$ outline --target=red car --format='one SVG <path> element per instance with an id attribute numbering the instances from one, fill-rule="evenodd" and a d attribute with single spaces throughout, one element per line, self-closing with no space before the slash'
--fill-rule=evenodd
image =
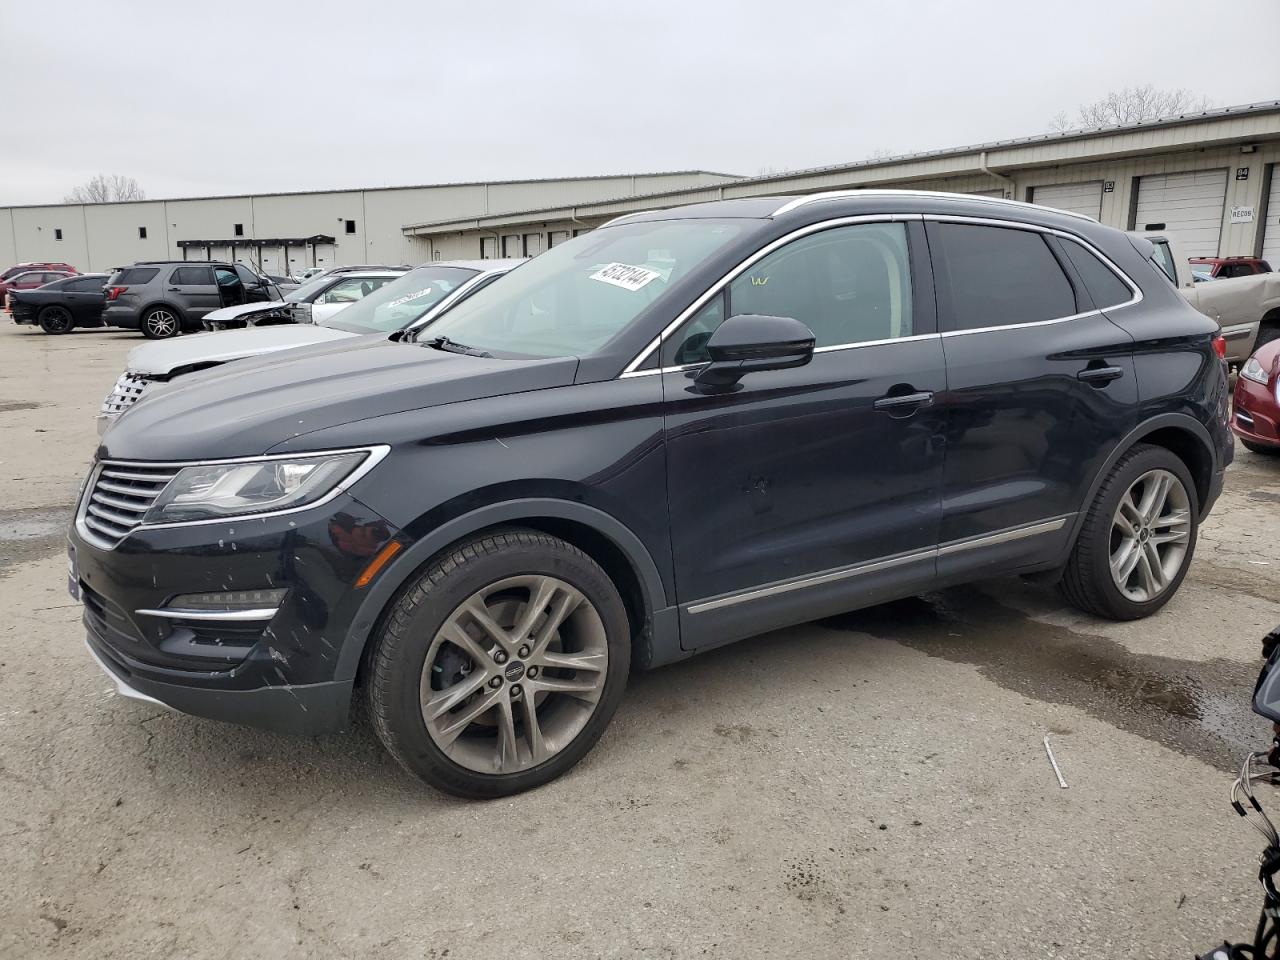
<path id="1" fill-rule="evenodd" d="M 1280 455 L 1280 339 L 1270 342 L 1259 348 L 1240 370 L 1234 393 L 1234 413 L 1231 427 L 1246 448 L 1254 452 Z"/>
<path id="2" fill-rule="evenodd" d="M 75 268 L 65 262 L 22 262 L 12 266 L 0 274 L 0 282 L 6 281 L 15 276 L 22 273 L 41 270 L 58 271 L 73 275 L 79 273 Z"/>
<path id="3" fill-rule="evenodd" d="M 35 289 L 49 282 L 77 274 L 74 270 L 48 269 L 41 269 L 37 268 L 20 272 L 0 281 L 0 303 L 6 303 L 9 290 Z"/>
<path id="4" fill-rule="evenodd" d="M 1224 279 L 1272 272 L 1272 268 L 1267 261 L 1252 257 L 1235 256 L 1212 258 L 1206 257 L 1188 258 L 1195 276 L 1207 279 Z"/>

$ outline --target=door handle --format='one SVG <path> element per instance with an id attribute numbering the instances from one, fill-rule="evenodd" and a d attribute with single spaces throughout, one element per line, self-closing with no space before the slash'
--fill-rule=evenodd
<path id="1" fill-rule="evenodd" d="M 1087 367 L 1077 373 L 1077 379 L 1083 382 L 1100 387 L 1111 381 L 1121 378 L 1124 373 L 1122 367 L 1112 366 L 1100 366 L 1098 367 Z"/>
<path id="2" fill-rule="evenodd" d="M 873 404 L 873 409 L 878 412 L 903 413 L 909 415 L 918 409 L 932 405 L 934 394 L 930 391 L 924 391 L 907 394 L 889 395 L 877 399 Z"/>
<path id="3" fill-rule="evenodd" d="M 170 286 L 172 287 L 167 288 L 168 292 L 181 292 L 181 288 L 174 286 Z"/>

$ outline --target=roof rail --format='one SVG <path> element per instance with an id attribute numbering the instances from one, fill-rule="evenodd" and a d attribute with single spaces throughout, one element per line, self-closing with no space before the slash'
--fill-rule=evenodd
<path id="1" fill-rule="evenodd" d="M 936 191 L 900 189 L 855 189 L 810 194 L 792 198 L 773 212 L 772 216 L 776 217 L 810 203 L 864 196 L 917 197 L 946 200 L 995 204 L 1025 208 L 1032 207 L 1041 210 L 1048 210 L 1091 222 L 1097 222 L 1094 218 L 1080 213 L 1047 206 L 1000 198 Z"/>

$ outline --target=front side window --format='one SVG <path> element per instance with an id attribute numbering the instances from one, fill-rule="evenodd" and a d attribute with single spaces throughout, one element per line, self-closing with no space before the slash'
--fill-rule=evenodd
<path id="1" fill-rule="evenodd" d="M 417 268 L 384 284 L 375 292 L 331 318 L 321 321 L 321 325 L 356 333 L 389 333 L 401 329 L 420 318 L 439 302 L 476 275 L 476 271 L 460 267 L 429 266 Z"/>
<path id="2" fill-rule="evenodd" d="M 1012 228 L 942 222 L 930 234 L 931 251 L 937 242 L 945 278 L 950 300 L 950 312 L 945 329 L 968 330 L 1052 320 L 1078 313 L 1073 288 L 1043 236 L 1039 232 Z"/>
<path id="3" fill-rule="evenodd" d="M 242 281 L 234 270 L 226 268 L 215 268 L 215 280 L 218 285 L 225 288 L 236 287 L 242 285 Z"/>
<path id="4" fill-rule="evenodd" d="M 680 331 L 663 343 L 663 366 L 706 362 L 706 341 L 726 317 L 745 314 L 783 315 L 803 322 L 813 331 L 817 347 L 847 345 L 912 336 L 912 296 L 906 229 L 899 223 L 849 225 L 822 231 L 791 242 L 756 262 L 732 281 L 724 292 L 703 306 Z"/>
<path id="5" fill-rule="evenodd" d="M 622 223 L 595 231 L 554 247 L 448 311 L 427 328 L 424 337 L 444 336 L 457 343 L 491 352 L 543 357 L 582 356 L 597 351 L 636 320 L 643 311 L 655 305 L 692 269 L 737 237 L 746 229 L 742 222 L 692 219 Z"/>

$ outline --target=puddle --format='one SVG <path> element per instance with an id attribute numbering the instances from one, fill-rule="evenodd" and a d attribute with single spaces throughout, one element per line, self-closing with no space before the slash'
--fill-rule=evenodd
<path id="1" fill-rule="evenodd" d="M 0 401 L 0 413 L 27 410 L 38 408 L 43 405 L 37 402 L 23 401 Z"/>
<path id="2" fill-rule="evenodd" d="M 68 511 L 65 507 L 36 507 L 14 510 L 0 511 L 0 577 L 10 568 L 30 560 L 40 559 L 62 552 L 65 548 Z"/>
<path id="3" fill-rule="evenodd" d="M 1257 490 L 1251 492 L 1247 495 L 1247 499 L 1258 502 L 1280 502 L 1280 493 L 1268 491 Z"/>
<path id="4" fill-rule="evenodd" d="M 1201 760 L 1229 773 L 1237 770 L 1245 753 L 1270 743 L 1269 724 L 1250 710 L 1251 693 L 1261 665 L 1224 660 L 1194 661 L 1134 653 L 1113 640 L 1040 623 L 972 588 L 958 588 L 825 619 L 821 624 L 830 629 L 858 631 L 893 640 L 937 658 L 975 665 L 986 678 L 1032 699 L 1077 707 L 1116 727 Z"/>

